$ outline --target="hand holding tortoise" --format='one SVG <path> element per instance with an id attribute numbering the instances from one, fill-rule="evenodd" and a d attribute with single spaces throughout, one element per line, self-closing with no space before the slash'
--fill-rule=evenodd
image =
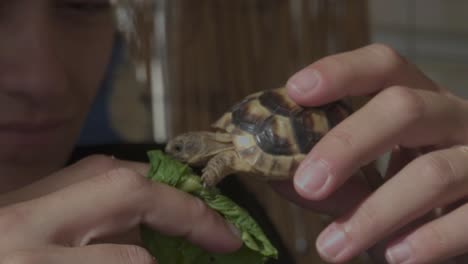
<path id="1" fill-rule="evenodd" d="M 319 200 L 332 195 L 359 167 L 394 149 L 386 183 L 324 230 L 317 240 L 317 247 L 323 258 L 334 263 L 343 262 L 390 236 L 397 236 L 384 246 L 386 260 L 390 263 L 431 263 L 443 261 L 468 252 L 468 237 L 464 232 L 464 226 L 468 218 L 468 206 L 465 199 L 468 194 L 468 102 L 432 81 L 392 49 L 383 45 L 371 45 L 358 50 L 325 58 L 315 63 L 293 76 L 288 83 L 288 94 L 299 104 L 310 106 L 323 104 L 346 96 L 375 95 L 364 107 L 339 124 L 320 140 L 299 167 L 294 178 L 294 186 L 298 193 L 307 200 Z M 439 209 L 439 217 L 413 224 L 435 209 Z"/>
<path id="2" fill-rule="evenodd" d="M 305 206 L 339 216 L 318 238 L 317 247 L 323 258 L 333 263 L 344 262 L 380 243 L 388 263 L 426 263 L 450 259 L 468 252 L 468 236 L 460 234 L 468 217 L 468 207 L 464 199 L 468 194 L 468 147 L 464 146 L 468 143 L 468 103 L 432 81 L 392 49 L 383 45 L 375 44 L 353 51 L 324 58 L 296 74 L 288 81 L 287 92 L 282 89 L 250 95 L 213 125 L 223 133 L 190 133 L 176 138 L 168 146 L 167 150 L 183 160 L 193 164 L 208 164 L 204 170 L 204 180 L 208 185 L 215 184 L 227 174 L 238 172 L 264 176 L 268 179 L 284 179 L 294 173 L 294 185 L 273 183 L 276 189 L 287 197 Z M 350 177 L 363 166 L 374 160 L 387 151 L 393 151 L 387 175 L 388 181 L 372 193 L 362 182 Z M 363 108 L 350 115 L 342 103 L 335 103 L 347 96 L 375 95 Z M 440 217 L 420 220 L 435 209 L 439 209 Z"/>

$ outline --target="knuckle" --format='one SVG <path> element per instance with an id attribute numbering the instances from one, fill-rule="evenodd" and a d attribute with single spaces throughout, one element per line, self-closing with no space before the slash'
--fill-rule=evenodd
<path id="1" fill-rule="evenodd" d="M 210 210 L 202 200 L 197 198 L 188 197 L 188 199 L 192 199 L 193 206 L 190 207 L 190 213 L 192 217 L 192 219 L 205 219 L 204 217 L 210 213 Z"/>
<path id="2" fill-rule="evenodd" d="M 440 154 L 433 153 L 426 155 L 421 164 L 422 170 L 422 175 L 425 175 L 432 184 L 435 185 L 435 190 L 443 191 L 449 188 L 458 181 L 456 172 L 451 161 L 442 155 Z"/>
<path id="3" fill-rule="evenodd" d="M 343 66 L 343 62 L 340 59 L 339 55 L 331 55 L 326 57 L 325 57 L 318 61 L 317 64 L 318 65 L 326 65 L 328 69 L 328 67 L 334 68 L 337 67 L 341 68 Z"/>
<path id="4" fill-rule="evenodd" d="M 119 249 L 119 255 L 122 260 L 123 260 L 122 263 L 131 263 L 146 264 L 150 264 L 154 263 L 154 259 L 148 251 L 143 248 L 139 246 L 133 245 L 129 246 L 126 246 Z"/>
<path id="5" fill-rule="evenodd" d="M 315 68 L 320 71 L 322 79 L 324 80 L 321 81 L 327 82 L 335 78 L 336 73 L 339 72 L 349 72 L 350 68 L 350 65 L 347 60 L 342 58 L 342 55 L 331 55 L 321 59 L 314 64 L 314 68 Z M 330 69 L 334 69 L 331 72 Z"/>
<path id="6" fill-rule="evenodd" d="M 405 122 L 408 124 L 411 124 L 421 119 L 426 111 L 425 101 L 423 99 L 418 93 L 411 89 L 404 87 L 398 86 L 394 86 L 385 90 L 381 93 L 380 100 L 383 104 L 381 105 L 385 105 L 389 108 L 387 110 L 390 116 L 396 116 L 401 118 L 405 118 Z"/>
<path id="7" fill-rule="evenodd" d="M 387 62 L 389 67 L 392 69 L 398 70 L 401 66 L 407 64 L 407 61 L 393 48 L 385 44 L 377 43 L 367 46 L 366 48 L 368 51 L 382 61 L 383 61 Z"/>
<path id="8" fill-rule="evenodd" d="M 366 202 L 368 203 L 364 203 L 358 211 L 356 215 L 353 227 L 355 227 L 352 229 L 359 230 L 359 232 L 361 232 L 365 230 L 375 233 L 375 231 L 381 232 L 381 228 L 379 227 L 379 223 L 381 223 L 378 212 L 377 207 L 371 204 L 372 203 Z"/>
<path id="9" fill-rule="evenodd" d="M 351 133 L 347 132 L 347 130 L 342 128 L 336 127 L 328 132 L 326 136 L 329 139 L 333 140 L 346 149 L 353 149 L 355 145 L 354 139 Z"/>
<path id="10" fill-rule="evenodd" d="M 16 230 L 21 229 L 25 221 L 29 218 L 24 208 L 19 206 L 10 206 L 8 207 L 2 208 L 0 211 L 0 233 L 4 235 L 8 233 L 18 231 Z"/>
<path id="11" fill-rule="evenodd" d="M 100 184 L 107 186 L 109 185 L 116 190 L 123 190 L 127 192 L 132 192 L 140 190 L 146 187 L 150 184 L 148 180 L 142 175 L 132 170 L 124 168 L 118 168 L 109 171 L 100 176 L 96 179 L 99 185 Z"/>
<path id="12" fill-rule="evenodd" d="M 197 198 L 196 198 L 192 200 L 195 200 L 193 201 L 195 205 L 191 207 L 192 209 L 192 215 L 195 217 L 201 217 L 207 214 L 208 214 L 208 208 L 205 203 L 201 200 Z"/>
<path id="13" fill-rule="evenodd" d="M 193 206 L 189 206 L 188 219 L 192 219 L 193 223 L 202 223 L 202 226 L 209 226 L 213 228 L 219 224 L 217 216 L 201 199 L 197 198 L 189 198 L 193 200 L 192 205 Z M 185 227 L 180 229 L 182 236 L 190 240 L 195 238 L 198 235 L 200 230 L 204 229 L 204 227 L 194 228 L 193 225 L 185 225 Z"/>
<path id="14" fill-rule="evenodd" d="M 440 230 L 434 225 L 428 225 L 421 230 L 420 230 L 418 235 L 415 236 L 411 239 L 409 239 L 410 244 L 413 245 L 413 249 L 420 252 L 431 252 L 433 253 L 446 251 L 449 243 L 448 238 L 445 233 Z"/>
<path id="15" fill-rule="evenodd" d="M 1 264 L 32 264 L 45 263 L 44 261 L 39 254 L 34 254 L 33 252 L 25 251 L 17 251 L 6 255 L 2 260 Z"/>
<path id="16" fill-rule="evenodd" d="M 87 157 L 79 161 L 80 165 L 91 168 L 102 169 L 107 171 L 116 168 L 117 164 L 114 159 L 108 156 L 100 154 L 95 154 Z"/>

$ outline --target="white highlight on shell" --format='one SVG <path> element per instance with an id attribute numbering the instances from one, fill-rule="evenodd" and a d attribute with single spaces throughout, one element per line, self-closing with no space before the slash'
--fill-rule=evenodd
<path id="1" fill-rule="evenodd" d="M 238 147 L 242 149 L 247 148 L 253 145 L 255 143 L 251 141 L 252 137 L 246 135 L 244 136 L 239 136 L 237 139 Z"/>

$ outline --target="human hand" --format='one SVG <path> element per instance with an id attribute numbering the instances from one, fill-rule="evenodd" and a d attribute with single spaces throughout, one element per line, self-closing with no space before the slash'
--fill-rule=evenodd
<path id="1" fill-rule="evenodd" d="M 316 145 L 298 169 L 294 178 L 294 187 L 299 195 L 311 201 L 308 206 L 314 208 L 324 199 L 321 208 L 333 205 L 332 211 L 338 211 L 342 215 L 323 231 L 317 241 L 317 248 L 323 258 L 334 263 L 343 262 L 370 248 L 377 243 L 394 236 L 386 246 L 386 260 L 391 263 L 431 263 L 451 258 L 468 252 L 468 237 L 464 232 L 464 225 L 468 219 L 468 205 L 465 200 L 468 194 L 468 146 L 462 146 L 468 144 L 468 103 L 432 81 L 389 47 L 382 45 L 372 45 L 353 51 L 328 57 L 318 61 L 292 77 L 288 83 L 288 94 L 300 104 L 311 106 L 322 104 L 348 96 L 375 95 L 367 104 L 333 129 Z M 397 150 L 392 159 L 387 182 L 371 194 L 359 182 L 349 179 L 359 168 L 391 150 Z M 439 217 L 424 221 L 417 226 L 414 222 L 437 208 L 450 208 Z M 345 195 L 339 194 L 342 190 L 352 198 L 347 202 Z M 344 209 L 338 204 L 344 200 Z"/>
<path id="2" fill-rule="evenodd" d="M 166 235 L 182 236 L 208 250 L 215 252 L 228 252 L 236 250 L 241 246 L 241 242 L 221 216 L 210 209 L 200 200 L 170 187 L 147 180 L 141 175 L 146 174 L 147 166 L 143 164 L 117 160 L 99 156 L 95 156 L 82 161 L 21 190 L 0 197 L 3 204 L 0 210 L 0 264 L 21 263 L 156 263 L 147 251 L 136 245 L 100 243 L 99 240 L 121 233 L 144 224 Z"/>

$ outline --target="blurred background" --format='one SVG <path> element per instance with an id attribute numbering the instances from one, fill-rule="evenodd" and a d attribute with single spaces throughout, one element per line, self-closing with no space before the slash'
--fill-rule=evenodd
<path id="1" fill-rule="evenodd" d="M 443 1 L 439 0 L 395 0 L 391 1 L 379 0 L 369 0 L 369 23 L 371 34 L 371 42 L 382 42 L 390 45 L 399 51 L 411 61 L 415 63 L 428 75 L 437 82 L 449 88 L 458 95 L 468 98 L 468 79 L 466 75 L 468 70 L 468 1 L 458 0 Z"/>
<path id="2" fill-rule="evenodd" d="M 458 0 L 367 0 L 239 0 L 231 1 L 209 0 L 180 0 L 122 1 L 116 13 L 122 33 L 116 35 L 113 58 L 109 66 L 108 74 L 82 133 L 80 145 L 123 143 L 163 143 L 169 138 L 179 133 L 192 130 L 204 130 L 235 102 L 254 91 L 281 87 L 294 72 L 327 55 L 354 49 L 375 42 L 388 44 L 417 65 L 430 77 L 463 97 L 468 98 L 468 1 Z M 286 202 L 260 184 L 247 182 L 246 186 L 264 206 L 287 246 L 299 263 L 321 263 L 314 249 L 315 238 L 326 223 L 326 218 L 300 209 Z M 356 98 L 354 107 L 358 107 L 367 98 Z M 360 258 L 355 263 L 364 263 L 366 259 Z M 136 1 L 139 5 L 128 5 Z"/>

